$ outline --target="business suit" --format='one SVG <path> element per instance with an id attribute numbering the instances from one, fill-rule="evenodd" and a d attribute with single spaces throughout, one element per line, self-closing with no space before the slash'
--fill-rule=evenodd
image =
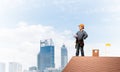
<path id="1" fill-rule="evenodd" d="M 85 40 L 88 36 L 88 34 L 83 30 L 79 31 L 75 34 L 77 35 L 76 38 L 76 46 L 75 44 L 76 52 L 76 56 L 79 56 L 79 49 L 81 52 L 81 56 L 84 56 L 84 38 Z"/>

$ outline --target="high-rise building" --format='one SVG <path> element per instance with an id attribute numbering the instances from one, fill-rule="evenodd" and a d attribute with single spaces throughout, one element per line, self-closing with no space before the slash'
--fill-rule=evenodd
<path id="1" fill-rule="evenodd" d="M 25 70 L 22 72 L 29 72 L 29 70 Z"/>
<path id="2" fill-rule="evenodd" d="M 47 68 L 43 71 L 46 72 L 62 72 L 58 69 L 54 68 Z"/>
<path id="3" fill-rule="evenodd" d="M 65 45 L 64 44 L 61 48 L 61 68 L 63 69 L 66 65 L 68 61 L 68 58 L 67 49 Z"/>
<path id="4" fill-rule="evenodd" d="M 22 65 L 18 63 L 14 62 L 10 62 L 9 65 L 9 72 L 22 72 Z"/>
<path id="5" fill-rule="evenodd" d="M 54 68 L 55 67 L 54 60 L 54 45 L 52 39 L 47 40 L 41 41 L 40 42 L 40 51 L 38 55 L 38 60 L 37 58 L 38 62 L 37 60 L 38 68 L 40 71 L 41 72 L 45 72 L 43 71 L 47 68 Z"/>
<path id="6" fill-rule="evenodd" d="M 29 67 L 29 72 L 38 72 L 38 68 L 35 66 L 31 66 L 33 67 Z"/>
<path id="7" fill-rule="evenodd" d="M 5 72 L 5 64 L 4 63 L 0 63 L 0 72 Z"/>

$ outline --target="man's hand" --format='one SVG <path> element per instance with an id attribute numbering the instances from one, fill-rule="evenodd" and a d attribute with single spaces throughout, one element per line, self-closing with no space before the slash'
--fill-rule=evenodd
<path id="1" fill-rule="evenodd" d="M 78 36 L 79 35 L 74 35 L 74 38 L 77 38 Z"/>

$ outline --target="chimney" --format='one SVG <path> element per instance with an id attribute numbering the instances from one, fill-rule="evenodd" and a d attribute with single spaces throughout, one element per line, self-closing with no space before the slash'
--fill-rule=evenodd
<path id="1" fill-rule="evenodd" d="M 99 57 L 99 49 L 93 49 L 92 54 L 93 57 Z"/>

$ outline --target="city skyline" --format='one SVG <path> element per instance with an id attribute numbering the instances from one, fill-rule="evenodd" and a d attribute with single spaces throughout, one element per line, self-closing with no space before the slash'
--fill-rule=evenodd
<path id="1" fill-rule="evenodd" d="M 20 64 L 21 63 L 15 62 L 9 62 L 7 66 L 7 63 L 0 63 L 0 72 L 2 70 L 3 71 L 4 69 L 4 72 L 17 72 L 15 71 L 20 72 L 34 72 L 36 69 L 36 72 L 40 71 L 39 70 L 37 65 L 35 66 L 29 66 L 28 68 L 24 69 L 22 69 L 22 66 L 25 66 Z M 60 59 L 62 60 L 63 59 L 62 63 L 61 61 L 61 66 L 59 68 L 55 68 L 55 63 L 53 67 L 48 67 L 48 72 L 49 70 L 53 71 L 51 70 L 55 71 L 53 70 L 57 71 L 61 71 L 63 68 L 63 66 L 64 68 L 67 63 L 68 58 L 67 60 L 68 55 L 67 57 L 68 53 L 67 55 L 67 49 L 64 43 L 61 48 L 61 55 Z M 52 42 L 52 39 L 47 39 L 43 40 L 40 40 L 40 48 L 43 47 L 43 50 L 46 46 L 47 48 L 47 50 L 50 50 L 48 48 L 52 48 L 49 46 L 54 46 L 54 42 Z M 49 54 L 47 53 L 45 54 L 48 55 L 49 58 Z M 55 62 L 55 57 L 54 60 L 51 61 Z M 55 52 L 52 54 L 56 55 L 54 53 L 56 52 L 52 51 Z M 40 51 L 38 54 L 39 56 Z M 38 58 L 37 63 L 39 60 Z M 47 70 L 47 69 L 45 70 L 46 72 Z M 42 64 L 41 66 L 43 66 Z M 42 53 L 45 51 L 41 50 L 44 51 Z"/>

